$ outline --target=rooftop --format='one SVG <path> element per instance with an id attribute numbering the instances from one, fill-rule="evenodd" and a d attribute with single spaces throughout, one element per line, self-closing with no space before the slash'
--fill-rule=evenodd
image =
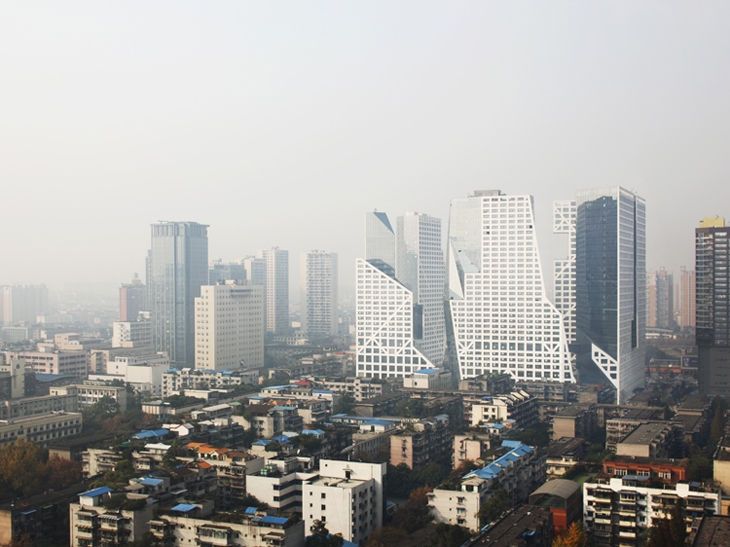
<path id="1" fill-rule="evenodd" d="M 634 431 L 621 441 L 621 444 L 644 445 L 648 444 L 655 440 L 666 428 L 668 424 L 666 423 L 651 423 L 647 424 L 643 424 L 636 428 Z"/>
<path id="2" fill-rule="evenodd" d="M 693 547 L 697 547 L 730 545 L 730 517 L 726 516 L 712 515 L 708 515 L 703 517 L 692 544 Z"/>
<path id="3" fill-rule="evenodd" d="M 547 533 L 552 533 L 552 514 L 549 508 L 531 505 L 522 505 L 496 522 L 488 528 L 473 542 L 466 544 L 470 547 L 509 547 L 518 546 L 526 543 L 524 540 L 538 535 L 545 526 L 546 520 L 549 524 Z M 535 544 L 542 544 L 538 540 Z"/>

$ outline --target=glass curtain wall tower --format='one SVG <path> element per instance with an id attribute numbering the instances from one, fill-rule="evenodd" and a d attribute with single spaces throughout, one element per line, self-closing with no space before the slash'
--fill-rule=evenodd
<path id="1" fill-rule="evenodd" d="M 401 378 L 427 367 L 439 367 L 443 362 L 445 350 L 445 326 L 443 308 L 443 291 L 445 272 L 441 247 L 441 220 L 423 214 L 409 213 L 397 219 L 395 232 L 385 212 L 373 212 L 366 215 L 366 259 L 356 260 L 357 278 L 357 375 L 378 378 Z"/>
<path id="2" fill-rule="evenodd" d="M 147 265 L 148 277 L 147 282 L 154 340 L 156 351 L 166 351 L 172 363 L 195 365 L 195 298 L 200 296 L 200 287 L 208 282 L 208 249 L 207 226 L 193 222 L 161 222 L 151 225 L 151 247 Z"/>
<path id="3" fill-rule="evenodd" d="M 576 196 L 575 261 L 575 315 L 577 334 L 576 355 L 579 378 L 583 381 L 600 383 L 607 380 L 616 388 L 619 402 L 623 402 L 632 396 L 635 390 L 644 386 L 645 326 L 646 322 L 645 203 L 643 199 L 619 186 L 578 191 Z"/>
<path id="4" fill-rule="evenodd" d="M 507 196 L 496 190 L 477 191 L 471 197 L 452 199 L 451 204 L 448 245 L 448 273 L 447 294 L 454 350 L 460 378 L 469 378 L 488 373 L 508 373 L 518 380 L 534 380 L 574 381 L 567 338 L 562 315 L 546 297 L 534 225 L 533 201 L 531 196 Z"/>

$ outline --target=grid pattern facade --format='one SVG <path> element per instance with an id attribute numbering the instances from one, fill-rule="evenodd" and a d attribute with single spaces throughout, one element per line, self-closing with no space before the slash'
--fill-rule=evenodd
<path id="1" fill-rule="evenodd" d="M 289 317 L 289 275 L 288 252 L 275 247 L 271 249 L 260 251 L 265 263 L 266 330 L 271 333 L 280 334 L 289 332 L 291 328 Z"/>
<path id="2" fill-rule="evenodd" d="M 247 285 L 237 285 L 230 281 L 224 284 L 201 287 L 201 297 L 195 299 L 196 313 L 196 331 L 195 335 L 196 351 L 195 368 L 213 370 L 236 370 L 240 368 L 250 369 L 264 367 L 263 289 L 259 286 Z"/>
<path id="3" fill-rule="evenodd" d="M 397 218 L 396 255 L 396 277 L 413 293 L 414 307 L 414 338 L 416 346 L 432 364 L 439 366 L 443 363 L 445 352 L 445 341 L 446 337 L 444 311 L 444 297 L 445 267 L 441 244 L 441 219 L 410 212 L 405 215 Z"/>
<path id="4" fill-rule="evenodd" d="M 338 335 L 338 260 L 337 253 L 329 253 L 321 251 L 313 251 L 309 253 L 302 253 L 300 265 L 301 287 L 301 317 L 302 331 L 311 337 L 329 337 Z"/>
<path id="5" fill-rule="evenodd" d="M 153 341 L 157 350 L 166 352 L 172 362 L 193 365 L 195 350 L 195 318 L 194 299 L 200 295 L 200 287 L 208 282 L 208 249 L 207 226 L 192 222 L 163 222 L 151 225 L 152 231 L 151 250 L 148 259 L 148 277 L 147 282 L 152 323 Z"/>
<path id="6" fill-rule="evenodd" d="M 575 306 L 575 234 L 576 206 L 575 201 L 554 201 L 553 208 L 553 231 L 557 234 L 567 234 L 569 238 L 569 255 L 567 259 L 554 261 L 554 300 L 555 306 L 562 315 L 567 339 L 569 344 L 575 343 L 576 339 Z"/>
<path id="7" fill-rule="evenodd" d="M 695 272 L 681 268 L 679 288 L 679 312 L 678 314 L 679 326 L 683 328 L 688 327 L 694 327 L 696 315 L 695 307 L 696 295 L 696 279 Z"/>
<path id="8" fill-rule="evenodd" d="M 714 227 L 703 227 L 696 229 L 696 340 L 698 348 L 699 372 L 699 389 L 701 394 L 730 396 L 730 304 L 729 299 L 730 279 L 728 269 L 730 265 L 730 228 L 724 227 L 724 219 L 720 219 Z"/>
<path id="9" fill-rule="evenodd" d="M 534 225 L 532 196 L 507 196 L 498 191 L 477 192 L 471 197 L 452 200 L 449 232 L 448 275 L 449 302 L 455 349 L 461 379 L 492 372 L 507 373 L 518 379 L 574 381 L 562 315 L 545 295 Z"/>

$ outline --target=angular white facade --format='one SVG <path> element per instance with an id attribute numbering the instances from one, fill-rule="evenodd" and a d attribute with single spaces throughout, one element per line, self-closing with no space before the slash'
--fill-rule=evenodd
<path id="1" fill-rule="evenodd" d="M 264 367 L 264 356 L 263 287 L 254 285 L 239 285 L 230 280 L 222 284 L 201 287 L 201 296 L 195 299 L 195 357 L 195 365 L 196 369 L 221 370 L 236 370 L 240 368 L 250 369 Z"/>
<path id="2" fill-rule="evenodd" d="M 301 317 L 301 325 L 302 331 L 311 337 L 330 337 L 338 335 L 338 260 L 337 253 L 329 253 L 322 251 L 313 251 L 309 253 L 302 253 L 300 263 Z"/>
<path id="3" fill-rule="evenodd" d="M 537 380 L 574 381 L 567 338 L 561 314 L 546 297 L 535 231 L 532 196 L 508 196 L 496 191 L 476 191 L 473 196 L 452 200 L 448 244 L 448 302 L 455 350 L 460 378 L 468 378 L 491 372 L 510 374 L 518 380 Z"/>
<path id="4" fill-rule="evenodd" d="M 569 250 L 568 259 L 554 260 L 554 305 L 562 315 L 566 334 L 569 344 L 576 342 L 575 308 L 575 233 L 576 205 L 575 201 L 568 201 L 562 200 L 553 202 L 553 230 L 555 234 L 567 234 L 569 238 Z"/>
<path id="5" fill-rule="evenodd" d="M 443 306 L 443 291 L 445 271 L 441 249 L 441 237 L 440 220 L 423 214 L 409 213 L 397 219 L 397 229 L 395 233 L 385 213 L 375 212 L 366 215 L 366 260 L 357 259 L 357 375 L 378 378 L 403 378 L 422 368 L 442 366 L 445 352 L 445 324 Z"/>

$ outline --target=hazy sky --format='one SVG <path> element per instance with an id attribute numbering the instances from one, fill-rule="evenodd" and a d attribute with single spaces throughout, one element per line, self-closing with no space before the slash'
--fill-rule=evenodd
<path id="1" fill-rule="evenodd" d="M 2 183 L 0 283 L 103 282 L 113 286 L 142 271 L 152 221 L 191 220 L 209 224 L 210 257 L 233 260 L 274 244 L 289 250 L 294 276 L 302 250 L 339 251 L 342 284 L 352 285 L 355 258 L 363 253 L 364 212 L 376 208 L 394 217 L 410 209 L 441 217 L 447 230 L 449 200 L 477 189 L 499 188 L 507 193 L 535 195 L 544 271 L 551 271 L 548 261 L 563 254 L 565 240 L 551 234 L 551 200 L 574 197 L 575 189 L 620 184 L 647 198 L 649 267 L 694 265 L 694 229 L 701 217 L 730 214 L 730 2 L 473 2 L 0 2 L 0 179 Z"/>

